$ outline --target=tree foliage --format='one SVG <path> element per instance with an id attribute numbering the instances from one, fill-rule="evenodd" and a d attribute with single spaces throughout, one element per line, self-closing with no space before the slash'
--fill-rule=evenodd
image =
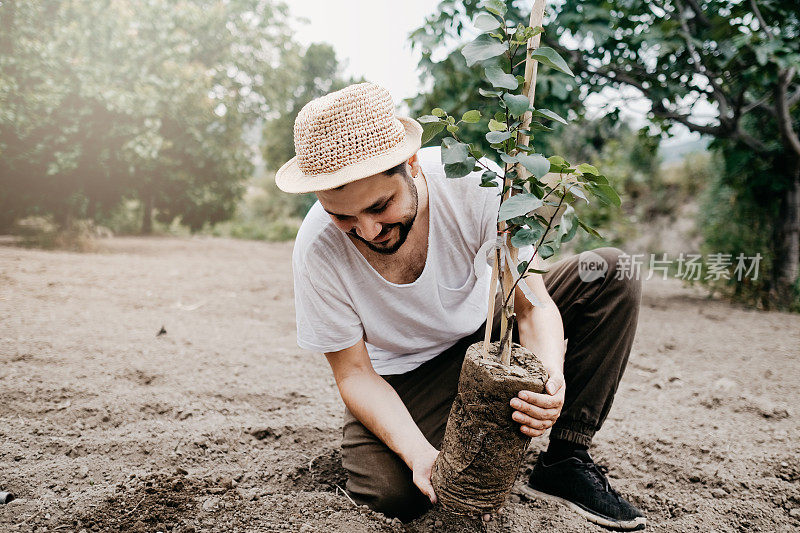
<path id="1" fill-rule="evenodd" d="M 736 191 L 736 198 L 747 198 L 762 206 L 762 227 L 773 228 L 765 234 L 761 250 L 752 250 L 775 258 L 761 299 L 785 308 L 798 299 L 798 237 L 800 230 L 800 132 L 798 66 L 800 62 L 800 13 L 794 0 L 568 0 L 550 5 L 543 42 L 560 53 L 575 72 L 582 97 L 616 88 L 635 96 L 647 98 L 651 105 L 648 115 L 655 130 L 668 132 L 676 123 L 715 139 L 712 147 L 722 152 L 726 165 L 718 170 L 722 185 Z M 480 85 L 479 72 L 456 65 L 452 52 L 470 32 L 466 24 L 476 13 L 478 0 L 442 0 L 436 12 L 411 36 L 423 54 L 420 66 L 437 80 L 432 95 L 444 90 L 453 102 L 463 102 Z M 530 7 L 528 3 L 506 2 L 510 19 L 523 21 Z M 544 93 L 547 98 L 561 98 L 559 84 L 545 82 Z M 624 100 L 608 107 L 609 119 L 616 119 Z M 445 50 L 445 60 L 432 59 Z M 547 107 L 559 110 L 548 101 Z"/>
<path id="2" fill-rule="evenodd" d="M 0 3 L 0 212 L 6 225 L 14 219 L 34 213 L 51 213 L 64 225 L 73 217 L 94 217 L 98 212 L 111 210 L 124 197 L 139 198 L 143 205 L 143 230 L 148 231 L 153 208 L 164 222 L 178 218 L 193 230 L 229 217 L 242 191 L 242 181 L 251 175 L 251 154 L 243 133 L 256 118 L 284 106 L 291 89 L 291 77 L 284 76 L 283 57 L 293 46 L 285 7 L 266 0 L 196 0 L 176 2 L 161 0 L 133 3 L 110 0 L 68 0 L 56 3 L 38 1 Z"/>
<path id="3" fill-rule="evenodd" d="M 599 91 L 608 85 L 633 88 L 651 101 L 650 120 L 664 130 L 676 123 L 716 139 L 712 146 L 722 152 L 725 162 L 718 190 L 734 189 L 743 206 L 731 208 L 731 215 L 748 209 L 746 203 L 762 206 L 759 227 L 772 226 L 757 249 L 748 251 L 749 256 L 759 252 L 772 259 L 772 270 L 760 296 L 763 304 L 789 308 L 798 300 L 798 234 L 800 227 L 800 117 L 797 111 L 800 95 L 797 71 L 800 64 L 800 19 L 796 3 L 788 0 L 640 0 L 632 2 L 627 0 L 593 3 L 565 2 L 556 14 L 561 30 L 548 41 L 576 63 L 582 85 L 590 91 Z M 735 236 L 719 239 L 711 231 L 715 226 L 709 224 L 706 234 L 707 242 L 733 242 Z M 713 105 L 714 117 L 710 122 L 699 120 L 700 110 Z M 714 251 L 733 253 L 733 248 Z"/>

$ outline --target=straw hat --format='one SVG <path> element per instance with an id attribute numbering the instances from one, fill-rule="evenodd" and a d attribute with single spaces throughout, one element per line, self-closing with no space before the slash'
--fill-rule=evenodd
<path id="1" fill-rule="evenodd" d="M 309 102 L 300 111 L 294 124 L 294 140 L 296 156 L 283 165 L 276 174 L 276 183 L 281 190 L 290 193 L 312 192 L 330 189 L 385 171 L 410 158 L 421 146 L 422 127 L 414 119 L 395 115 L 392 97 L 386 89 L 370 82 L 351 85 Z"/>

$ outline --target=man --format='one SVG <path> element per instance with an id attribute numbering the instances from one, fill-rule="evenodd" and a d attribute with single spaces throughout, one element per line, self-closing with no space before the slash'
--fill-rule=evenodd
<path id="1" fill-rule="evenodd" d="M 299 230 L 292 257 L 299 347 L 326 354 L 346 408 L 341 460 L 349 475 L 347 488 L 353 500 L 406 521 L 422 514 L 436 499 L 430 477 L 455 393 L 465 349 L 482 338 L 491 289 L 485 258 L 476 257 L 484 242 L 495 240 L 499 199 L 497 188 L 481 188 L 478 173 L 455 181 L 445 179 L 438 149 L 420 149 L 421 127 L 411 118 L 395 116 L 393 101 L 386 90 L 369 83 L 353 85 L 308 103 L 297 117 L 293 134 L 297 155 L 280 169 L 275 180 L 282 190 L 292 193 L 315 192 L 318 198 Z M 545 395 L 524 391 L 510 401 L 521 432 L 533 438 L 551 430 L 549 448 L 540 457 L 524 490 L 528 495 L 560 501 L 597 523 L 624 529 L 643 529 L 644 516 L 612 490 L 602 470 L 593 463 L 586 449 L 608 413 L 634 339 L 640 296 L 640 281 L 614 276 L 620 250 L 601 247 L 592 257 L 607 270 L 581 277 L 576 256 L 559 261 L 545 274 L 525 278 L 540 305 L 532 306 L 519 288 L 514 297 L 518 324 L 512 337 L 539 356 L 549 374 Z M 520 252 L 521 259 L 531 258 L 531 248 Z M 565 354 L 565 332 L 570 344 Z"/>

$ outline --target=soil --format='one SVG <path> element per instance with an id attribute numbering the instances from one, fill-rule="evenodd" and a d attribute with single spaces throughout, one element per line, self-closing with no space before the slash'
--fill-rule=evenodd
<path id="1" fill-rule="evenodd" d="M 508 402 L 522 390 L 542 393 L 547 377 L 546 372 L 534 354 L 518 344 L 511 345 L 511 366 L 501 365 L 499 360 L 500 342 L 492 343 L 487 350 L 487 358 L 483 358 L 483 340 L 467 348 L 458 386 L 458 391 L 449 415 L 440 453 L 433 467 L 432 484 L 439 501 L 444 508 L 455 513 L 480 515 L 494 511 L 502 505 L 511 490 L 531 439 L 520 433 L 518 424 L 511 419 L 513 410 Z"/>
<path id="2" fill-rule="evenodd" d="M 0 507 L 0 531 L 322 531 L 329 532 L 427 531 L 598 532 L 602 530 L 555 503 L 525 500 L 516 490 L 490 524 L 431 513 L 406 526 L 355 505 L 340 491 L 344 479 L 338 457 L 343 407 L 325 357 L 296 347 L 290 262 L 292 245 L 214 239 L 118 238 L 101 241 L 99 253 L 85 254 L 0 247 L 0 490 L 17 494 L 17 499 Z M 630 361 L 610 416 L 591 449 L 596 461 L 609 466 L 612 485 L 647 513 L 649 531 L 796 531 L 800 525 L 800 364 L 800 315 L 742 309 L 657 277 L 645 282 L 639 328 Z M 546 438 L 532 441 L 521 474 L 532 465 Z"/>

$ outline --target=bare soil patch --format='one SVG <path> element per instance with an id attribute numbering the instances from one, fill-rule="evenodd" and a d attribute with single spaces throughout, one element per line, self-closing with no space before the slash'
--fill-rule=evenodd
<path id="1" fill-rule="evenodd" d="M 343 407 L 324 357 L 296 348 L 289 243 L 275 244 L 217 239 L 118 238 L 102 241 L 98 253 L 84 254 L 0 246 L 0 489 L 15 493 L 19 499 L 0 507 L 0 531 L 326 531 L 351 533 L 385 531 L 602 531 L 565 509 L 546 502 L 526 501 L 516 492 L 496 520 L 485 527 L 475 520 L 455 522 L 434 512 L 406 526 L 352 504 L 340 489 L 344 481 L 338 455 Z M 613 485 L 648 513 L 650 531 L 796 531 L 800 524 L 800 364 L 800 316 L 747 310 L 705 297 L 674 280 L 646 280 L 639 329 L 629 365 L 610 416 L 593 449 L 596 460 L 609 466 Z M 535 438 L 525 458 L 528 469 L 546 441 Z"/>

